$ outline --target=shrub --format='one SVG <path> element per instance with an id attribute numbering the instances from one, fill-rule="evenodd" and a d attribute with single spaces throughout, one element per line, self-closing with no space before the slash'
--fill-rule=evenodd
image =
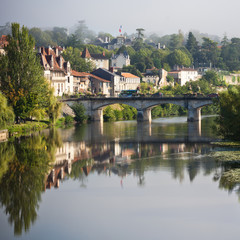
<path id="1" fill-rule="evenodd" d="M 75 114 L 75 118 L 76 122 L 81 123 L 85 122 L 87 118 L 87 116 L 85 114 L 85 108 L 82 103 L 74 103 L 72 107 L 73 110 Z"/>
<path id="2" fill-rule="evenodd" d="M 65 122 L 64 120 L 65 125 L 72 124 L 74 122 L 74 118 L 71 116 L 67 115 L 65 118 Z"/>

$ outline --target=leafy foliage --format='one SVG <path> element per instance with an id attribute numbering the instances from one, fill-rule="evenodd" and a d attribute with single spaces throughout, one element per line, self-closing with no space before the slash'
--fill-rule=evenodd
<path id="1" fill-rule="evenodd" d="M 240 106 L 240 86 L 236 86 L 236 87 L 230 89 L 220 94 L 220 110 L 219 117 L 217 121 L 219 124 L 218 132 L 225 138 L 233 139 L 234 140 L 240 140 L 240 110 L 239 112 Z"/>
<path id="2" fill-rule="evenodd" d="M 74 103 L 76 104 L 73 104 L 72 108 L 75 114 L 75 118 L 76 122 L 80 123 L 84 123 L 86 121 L 87 117 L 85 114 L 85 110 L 86 111 L 83 105 L 84 104 L 78 103 Z"/>
<path id="3" fill-rule="evenodd" d="M 6 126 L 7 125 L 13 124 L 14 122 L 15 116 L 12 108 L 8 106 L 7 101 L 7 100 L 1 93 L 0 91 L 0 104 L 1 102 L 0 107 L 0 129 Z"/>
<path id="4" fill-rule="evenodd" d="M 93 65 L 90 61 L 87 61 L 81 57 L 81 52 L 78 48 L 68 47 L 63 53 L 62 55 L 66 61 L 69 61 L 73 70 L 75 70 L 79 72 L 89 72 L 93 71 L 94 66 Z"/>
<path id="5" fill-rule="evenodd" d="M 0 57 L 0 69 L 1 67 L 0 76 L 1 84 L 0 88 L 3 94 L 7 97 L 9 104 L 13 107 L 16 118 L 18 119 L 20 118 L 24 120 L 29 117 L 30 117 L 36 112 L 42 110 L 46 105 L 46 96 L 48 92 L 48 85 L 43 76 L 42 68 L 34 50 L 34 41 L 32 37 L 28 34 L 28 30 L 23 26 L 21 30 L 19 24 L 15 23 L 12 26 L 12 36 L 8 36 L 8 40 L 9 44 L 5 49 L 6 51 L 6 55 Z"/>

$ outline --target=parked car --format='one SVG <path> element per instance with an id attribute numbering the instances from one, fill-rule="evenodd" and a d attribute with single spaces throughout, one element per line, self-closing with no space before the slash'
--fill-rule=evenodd
<path id="1" fill-rule="evenodd" d="M 212 93 L 207 96 L 213 98 L 218 98 L 219 95 L 216 93 Z"/>

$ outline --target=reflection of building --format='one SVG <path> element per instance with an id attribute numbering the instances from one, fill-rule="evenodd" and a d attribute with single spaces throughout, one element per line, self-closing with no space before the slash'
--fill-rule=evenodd
<path id="1" fill-rule="evenodd" d="M 182 160 L 189 156 L 189 153 L 200 153 L 202 148 L 195 144 L 177 143 L 160 143 L 158 142 L 149 144 L 148 142 L 137 142 L 133 143 L 129 142 L 120 142 L 118 138 L 110 142 L 107 141 L 94 143 L 92 141 L 70 142 L 66 142 L 59 148 L 57 150 L 53 169 L 49 172 L 46 183 L 46 188 L 59 187 L 60 180 L 63 180 L 65 176 L 71 174 L 73 177 L 76 171 L 84 176 L 88 176 L 91 171 L 96 171 L 100 174 L 105 174 L 109 175 L 114 174 L 122 177 L 132 173 L 142 177 L 144 172 L 138 174 L 138 170 L 128 167 L 135 161 L 141 161 L 141 159 L 145 159 L 146 161 L 141 162 L 143 170 L 151 165 L 150 157 L 155 157 L 159 158 L 159 166 L 171 166 L 172 159 L 177 159 Z M 170 154 L 173 153 L 177 153 L 170 157 L 164 158 L 161 157 L 162 154 Z"/>

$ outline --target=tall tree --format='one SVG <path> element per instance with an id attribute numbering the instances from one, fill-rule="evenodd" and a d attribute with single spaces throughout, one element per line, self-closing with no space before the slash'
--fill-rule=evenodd
<path id="1" fill-rule="evenodd" d="M 218 120 L 219 126 L 219 133 L 226 138 L 236 140 L 240 140 L 240 110 L 239 112 L 240 106 L 240 87 L 238 86 L 220 94 L 220 112 Z"/>
<path id="2" fill-rule="evenodd" d="M 194 65 L 197 66 L 198 64 L 198 54 L 197 56 L 199 49 L 198 43 L 195 37 L 192 32 L 189 32 L 189 33 L 186 45 L 187 50 L 191 53 L 192 56 L 194 61 Z"/>
<path id="3" fill-rule="evenodd" d="M 139 40 L 143 40 L 144 35 L 143 32 L 144 31 L 146 30 L 142 28 L 138 28 L 137 30 L 136 28 L 137 34 L 137 39 Z"/>
<path id="4" fill-rule="evenodd" d="M 27 118 L 35 111 L 44 108 L 46 105 L 46 98 L 48 91 L 48 85 L 45 80 L 43 76 L 43 72 L 41 67 L 40 62 L 35 53 L 34 48 L 35 44 L 32 36 L 28 34 L 27 28 L 23 26 L 21 30 L 19 23 L 12 23 L 12 36 L 8 35 L 8 40 L 9 44 L 5 47 L 6 55 L 0 57 L 0 63 L 0 80 L 1 84 L 0 89 L 7 98 L 10 105 L 12 105 L 15 113 L 16 119 L 20 118 L 25 120 Z"/>
<path id="5" fill-rule="evenodd" d="M 201 62 L 209 64 L 215 67 L 216 67 L 219 59 L 220 53 L 220 51 L 217 46 L 217 42 L 214 41 L 208 38 L 204 37 L 203 38 L 203 42 L 201 48 L 200 57 L 199 57 Z"/>

